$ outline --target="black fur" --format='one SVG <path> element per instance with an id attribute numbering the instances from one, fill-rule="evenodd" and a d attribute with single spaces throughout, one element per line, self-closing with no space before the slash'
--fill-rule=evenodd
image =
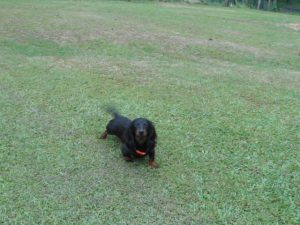
<path id="1" fill-rule="evenodd" d="M 133 161 L 133 157 L 140 157 L 149 156 L 149 165 L 153 168 L 159 167 L 155 160 L 155 149 L 157 136 L 155 128 L 152 122 L 147 119 L 143 118 L 137 118 L 132 121 L 126 117 L 122 116 L 113 108 L 109 108 L 107 111 L 113 115 L 113 119 L 109 121 L 104 132 L 101 137 L 102 139 L 106 139 L 107 135 L 115 135 L 121 140 L 122 144 L 121 150 L 125 160 L 129 161 Z M 141 155 L 138 151 L 143 153 Z"/>

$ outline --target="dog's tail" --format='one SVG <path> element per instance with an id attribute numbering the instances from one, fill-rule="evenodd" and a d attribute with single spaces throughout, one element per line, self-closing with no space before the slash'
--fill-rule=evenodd
<path id="1" fill-rule="evenodd" d="M 106 112 L 110 114 L 115 118 L 119 116 L 120 116 L 120 115 L 117 109 L 113 106 L 107 106 L 106 108 Z"/>

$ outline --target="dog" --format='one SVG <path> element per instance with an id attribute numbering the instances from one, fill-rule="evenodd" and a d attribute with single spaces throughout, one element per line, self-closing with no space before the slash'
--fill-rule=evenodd
<path id="1" fill-rule="evenodd" d="M 156 145 L 157 135 L 155 128 L 153 124 L 150 120 L 143 118 L 137 118 L 132 121 L 128 118 L 121 115 L 113 108 L 106 109 L 114 118 L 108 122 L 106 129 L 102 134 L 100 138 L 102 139 L 106 139 L 108 135 L 114 135 L 118 137 L 122 142 L 121 151 L 124 158 L 127 162 L 132 162 L 134 157 L 142 157 L 149 156 L 149 166 L 152 168 L 158 168 L 159 166 L 155 160 L 155 149 Z"/>

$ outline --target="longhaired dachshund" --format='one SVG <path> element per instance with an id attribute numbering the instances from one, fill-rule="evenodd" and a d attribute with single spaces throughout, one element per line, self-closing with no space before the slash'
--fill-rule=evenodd
<path id="1" fill-rule="evenodd" d="M 114 118 L 108 122 L 106 129 L 103 133 L 100 138 L 102 139 L 106 139 L 108 135 L 115 135 L 121 140 L 122 144 L 121 151 L 123 156 L 126 161 L 132 162 L 134 157 L 142 157 L 149 156 L 149 166 L 152 168 L 158 168 L 158 165 L 155 161 L 155 149 L 157 136 L 155 128 L 152 122 L 147 119 L 143 118 L 137 118 L 132 121 L 126 117 L 122 116 L 113 108 L 106 109 Z"/>

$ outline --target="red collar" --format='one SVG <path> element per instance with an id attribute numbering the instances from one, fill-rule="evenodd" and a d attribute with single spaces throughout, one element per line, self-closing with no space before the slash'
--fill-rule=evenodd
<path id="1" fill-rule="evenodd" d="M 137 155 L 144 156 L 146 155 L 146 152 L 139 150 L 137 150 L 135 151 Z"/>

